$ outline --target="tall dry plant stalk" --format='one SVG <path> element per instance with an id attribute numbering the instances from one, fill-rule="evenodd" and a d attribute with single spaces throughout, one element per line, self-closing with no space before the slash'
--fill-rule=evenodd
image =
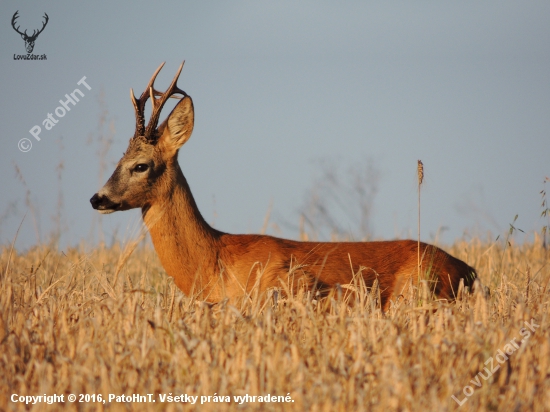
<path id="1" fill-rule="evenodd" d="M 17 229 L 10 247 L 6 265 L 4 272 L 3 277 L 7 277 L 8 271 L 9 271 L 9 267 L 14 250 L 15 243 L 24 220 L 26 216 L 26 212 Z"/>
<path id="2" fill-rule="evenodd" d="M 548 248 L 547 238 L 550 234 L 550 207 L 547 201 L 546 194 L 546 184 L 550 179 L 549 177 L 545 177 L 543 184 L 543 189 L 540 193 L 542 198 L 542 202 L 541 206 L 542 210 L 541 214 L 541 218 L 546 218 L 547 220 L 546 224 L 543 224 L 541 231 L 542 240 L 544 249 L 547 250 Z"/>
<path id="3" fill-rule="evenodd" d="M 61 155 L 58 163 L 55 169 L 57 176 L 58 189 L 56 210 L 54 215 L 52 216 L 52 220 L 56 226 L 52 229 L 51 236 L 51 241 L 55 246 L 55 244 L 59 245 L 60 240 L 63 233 L 67 228 L 67 226 L 64 220 L 64 206 L 63 187 L 62 187 L 64 164 L 63 156 Z M 62 154 L 64 150 L 63 142 L 61 138 L 57 140 L 57 144 L 59 145 L 59 149 L 58 153 Z"/>
<path id="4" fill-rule="evenodd" d="M 40 218 L 40 210 L 31 199 L 31 192 L 29 187 L 18 165 L 14 163 L 14 166 L 17 179 L 21 182 L 25 190 L 25 205 L 30 213 L 36 237 L 37 244 L 40 244 L 42 236 L 41 237 Z"/>
<path id="5" fill-rule="evenodd" d="M 424 176 L 424 169 L 422 161 L 418 159 L 417 168 L 417 172 L 418 194 L 418 226 L 417 230 L 418 234 L 417 248 L 418 260 L 418 278 L 417 282 L 420 282 L 421 270 L 420 246 L 421 228 L 420 220 L 421 218 L 421 187 L 423 182 Z"/>

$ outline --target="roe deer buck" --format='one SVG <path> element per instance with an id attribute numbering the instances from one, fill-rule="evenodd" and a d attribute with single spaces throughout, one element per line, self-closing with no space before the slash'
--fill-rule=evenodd
<path id="1" fill-rule="evenodd" d="M 198 210 L 189 186 L 178 164 L 178 151 L 191 136 L 194 125 L 194 109 L 191 97 L 176 86 L 183 63 L 166 92 L 162 93 L 154 89 L 154 81 L 164 63 L 156 70 L 140 98 L 136 99 L 131 89 L 131 96 L 136 118 L 136 129 L 127 149 L 105 186 L 90 199 L 93 208 L 104 214 L 139 207 L 163 267 L 183 292 L 211 303 L 216 303 L 227 297 L 233 300 L 244 297 L 253 291 L 263 292 L 269 288 L 290 285 L 291 292 L 299 284 L 326 291 L 337 285 L 351 284 L 361 276 L 367 288 L 378 282 L 382 309 L 386 311 L 392 299 L 397 299 L 418 275 L 417 242 L 410 240 L 363 242 L 304 242 L 288 240 L 265 235 L 228 234 L 217 230 L 208 225 Z M 420 242 L 420 252 L 424 260 L 424 268 L 435 283 L 430 289 L 440 298 L 452 300 L 458 291 L 460 279 L 464 279 L 465 286 L 471 286 L 476 276 L 475 269 L 434 246 Z M 176 94 L 182 95 L 181 99 L 164 122 L 157 128 L 160 113 L 167 99 Z M 153 108 L 149 123 L 145 127 L 144 110 L 147 99 L 151 99 Z"/>

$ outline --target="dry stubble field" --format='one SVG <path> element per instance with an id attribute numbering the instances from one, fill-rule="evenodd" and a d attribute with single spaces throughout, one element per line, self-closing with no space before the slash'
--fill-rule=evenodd
<path id="1" fill-rule="evenodd" d="M 357 290 L 359 303 L 350 308 L 345 303 L 345 294 L 336 293 L 318 302 L 306 293 L 286 299 L 272 295 L 265 303 L 253 298 L 238 307 L 222 304 L 211 308 L 181 294 L 164 272 L 152 248 L 140 245 L 128 259 L 119 247 L 77 248 L 62 252 L 44 245 L 20 254 L 5 245 L 0 257 L 0 410 L 105 410 L 114 411 L 143 410 L 265 410 L 360 411 L 548 410 L 550 406 L 550 340 L 548 310 L 550 299 L 550 252 L 542 248 L 540 241 L 504 246 L 504 242 L 486 243 L 476 240 L 458 242 L 446 250 L 477 268 L 483 284 L 490 288 L 490 296 L 482 292 L 464 293 L 455 304 L 431 302 L 425 292 L 383 314 L 377 305 L 376 291 Z M 12 402 L 12 394 L 29 395 L 78 394 L 154 395 L 155 403 L 99 402 L 26 405 Z M 236 402 L 234 396 L 289 396 L 293 402 Z M 197 404 L 160 402 L 160 395 L 198 395 Z M 213 396 L 201 406 L 201 396 Z"/>

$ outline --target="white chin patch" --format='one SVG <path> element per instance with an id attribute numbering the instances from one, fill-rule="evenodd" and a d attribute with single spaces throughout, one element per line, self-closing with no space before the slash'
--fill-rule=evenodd
<path id="1" fill-rule="evenodd" d="M 104 210 L 98 210 L 99 213 L 104 214 L 109 214 L 115 212 L 115 210 L 113 209 L 108 209 Z"/>

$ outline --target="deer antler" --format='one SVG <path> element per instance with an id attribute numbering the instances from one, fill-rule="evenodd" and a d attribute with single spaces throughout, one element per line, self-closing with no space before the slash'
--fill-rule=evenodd
<path id="1" fill-rule="evenodd" d="M 45 21 L 43 22 L 43 26 L 38 32 L 34 30 L 32 35 L 28 37 L 27 31 L 26 29 L 24 33 L 18 30 L 20 26 L 15 27 L 16 21 L 19 16 L 18 15 L 18 11 L 16 11 L 12 18 L 12 26 L 16 32 L 23 36 L 25 36 L 26 39 L 33 40 L 43 31 L 47 24 L 49 20 L 49 16 L 45 12 L 44 15 Z"/>
<path id="2" fill-rule="evenodd" d="M 43 22 L 43 26 L 39 31 L 35 33 L 36 30 L 33 31 L 33 36 L 32 34 L 31 38 L 35 38 L 43 31 L 47 24 L 49 20 L 49 19 L 48 15 L 45 12 L 44 15 L 45 21 Z"/>
<path id="3" fill-rule="evenodd" d="M 12 18 L 12 26 L 16 32 L 23 36 L 27 36 L 26 34 L 26 30 L 23 34 L 20 30 L 19 32 L 19 25 L 17 28 L 15 27 L 16 21 L 19 16 L 18 15 L 18 11 L 16 11 Z"/>
<path id="4" fill-rule="evenodd" d="M 180 94 L 185 97 L 187 93 L 177 87 L 177 81 L 185 62 L 182 62 L 172 82 L 167 90 L 163 93 L 154 89 L 154 81 L 165 63 L 161 64 L 154 73 L 144 91 L 141 95 L 139 99 L 136 99 L 132 88 L 130 95 L 135 110 L 136 120 L 136 129 L 134 137 L 144 136 L 151 144 L 156 141 L 155 131 L 157 127 L 160 114 L 166 101 L 175 94 Z M 145 127 L 144 112 L 146 102 L 148 98 L 151 98 L 152 108 L 152 113 L 147 127 Z M 158 99 L 154 96 L 160 96 Z"/>

